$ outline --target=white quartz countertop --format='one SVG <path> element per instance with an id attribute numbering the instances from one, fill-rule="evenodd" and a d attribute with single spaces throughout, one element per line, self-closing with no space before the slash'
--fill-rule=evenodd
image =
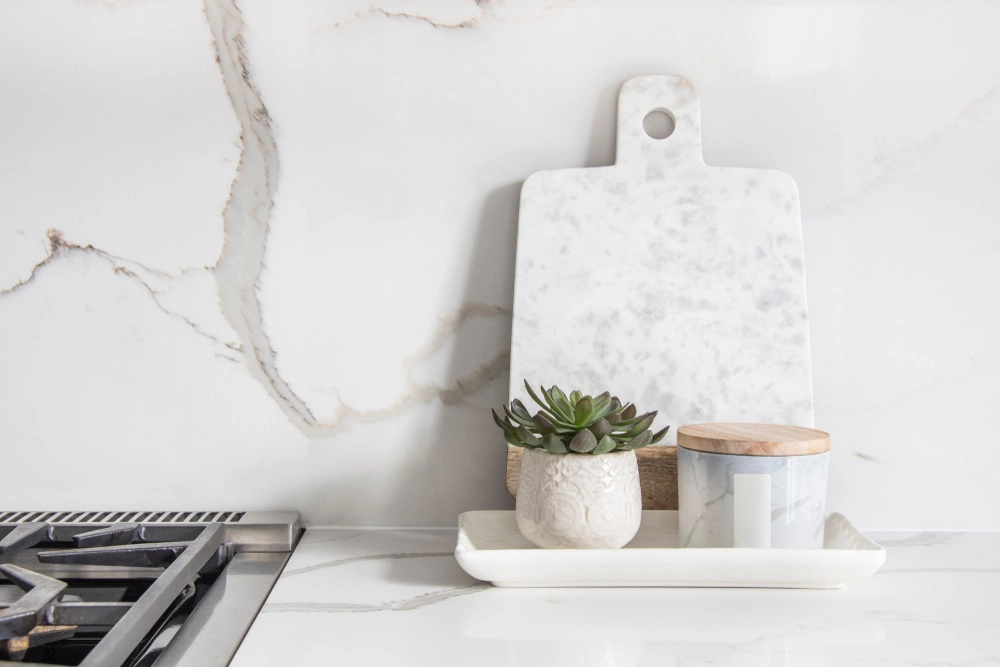
<path id="1" fill-rule="evenodd" d="M 1000 665 L 1000 533 L 879 533 L 871 535 L 888 549 L 887 562 L 876 576 L 838 591 L 725 589 L 499 589 L 473 580 L 460 569 L 453 556 L 455 530 L 383 530 L 309 529 L 304 536 L 232 663 L 233 667 L 347 665 L 495 665 L 551 667 L 557 665 L 633 667 L 648 665 L 971 665 Z"/>

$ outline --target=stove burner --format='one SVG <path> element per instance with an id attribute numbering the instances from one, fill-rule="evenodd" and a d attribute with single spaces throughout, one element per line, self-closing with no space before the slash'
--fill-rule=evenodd
<path id="1" fill-rule="evenodd" d="M 111 566 L 122 572 L 137 568 L 163 570 L 146 574 L 143 579 L 152 582 L 137 594 L 134 581 L 120 588 L 128 600 L 105 602 L 62 602 L 69 583 L 29 569 L 30 559 L 21 558 L 22 564 L 0 564 L 0 573 L 26 593 L 12 603 L 0 604 L 0 660 L 34 659 L 29 652 L 40 647 L 74 637 L 80 628 L 105 632 L 104 638 L 95 640 L 80 665 L 122 665 L 135 652 L 152 641 L 151 631 L 162 628 L 182 604 L 194 596 L 199 575 L 219 572 L 232 556 L 232 550 L 223 543 L 223 528 L 219 523 L 198 527 L 196 538 L 187 541 L 143 542 L 148 536 L 140 523 L 122 523 L 75 533 L 71 536 L 72 544 L 85 546 L 54 550 L 31 550 L 40 568 L 48 564 L 91 567 Z M 52 527 L 45 523 L 34 522 L 18 525 L 0 540 L 0 557 L 8 559 L 25 555 L 32 546 L 48 544 L 65 545 L 67 538 L 55 541 Z M 190 536 L 190 528 L 184 527 L 182 533 Z"/>
<path id="2" fill-rule="evenodd" d="M 157 568 L 166 567 L 171 563 L 189 546 L 190 542 L 162 542 L 142 544 L 125 544 L 113 546 L 80 548 L 54 551 L 40 551 L 37 555 L 39 562 L 44 563 Z M 207 573 L 225 565 L 231 555 L 223 544 L 204 565 L 201 572 Z"/>
<path id="3" fill-rule="evenodd" d="M 32 546 L 46 539 L 48 535 L 49 527 L 47 523 L 25 523 L 17 526 L 0 541 L 0 555 L 6 553 L 18 551 Z"/>
<path id="4" fill-rule="evenodd" d="M 0 656 L 6 655 L 9 659 L 16 661 L 22 660 L 29 649 L 45 644 L 62 640 L 74 636 L 78 626 L 59 626 L 39 625 L 30 630 L 25 636 L 0 641 Z"/>
<path id="5" fill-rule="evenodd" d="M 0 572 L 27 593 L 16 602 L 0 612 L 0 639 L 8 640 L 26 635 L 36 626 L 43 624 L 45 611 L 48 605 L 60 598 L 67 584 L 61 581 L 44 576 L 15 565 L 0 565 Z"/>
<path id="6" fill-rule="evenodd" d="M 152 665 L 219 667 L 227 665 L 283 567 L 300 534 L 299 518 L 295 512 L 0 512 L 0 666 L 18 662 L 89 667 L 148 667 Z"/>
<path id="7" fill-rule="evenodd" d="M 140 539 L 140 523 L 121 523 L 75 535 L 73 539 L 77 547 L 86 548 L 129 544 Z"/>

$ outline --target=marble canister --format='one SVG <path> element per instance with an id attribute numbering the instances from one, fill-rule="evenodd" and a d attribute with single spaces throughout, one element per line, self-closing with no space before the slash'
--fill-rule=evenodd
<path id="1" fill-rule="evenodd" d="M 825 432 L 797 427 L 751 424 L 705 424 L 681 427 L 678 431 L 678 474 L 680 542 L 683 547 L 730 547 L 737 546 L 810 549 L 823 547 L 829 449 L 829 436 Z"/>

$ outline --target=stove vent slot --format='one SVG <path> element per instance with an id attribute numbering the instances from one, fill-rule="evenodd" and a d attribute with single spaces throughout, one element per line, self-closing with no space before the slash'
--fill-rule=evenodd
<path id="1" fill-rule="evenodd" d="M 228 524 L 239 523 L 245 512 L 214 511 L 151 512 L 125 511 L 73 512 L 44 511 L 0 511 L 0 524 L 39 522 L 53 524 L 72 523 L 76 524 L 81 523 L 107 524 L 132 522 L 141 523 L 199 524 L 210 523 L 224 523 Z"/>

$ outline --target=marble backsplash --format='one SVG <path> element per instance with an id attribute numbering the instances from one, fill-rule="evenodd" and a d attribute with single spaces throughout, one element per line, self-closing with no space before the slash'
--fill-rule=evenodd
<path id="1" fill-rule="evenodd" d="M 1000 171 L 1000 6 L 987 2 L 866 3 L 612 2 L 224 0 L 1 0 L 0 15 L 0 436 L 3 452 L 2 509 L 149 508 L 297 508 L 315 525 L 452 525 L 459 511 L 513 506 L 503 487 L 505 450 L 487 411 L 505 398 L 519 183 L 536 170 L 611 164 L 615 98 L 622 81 L 641 74 L 678 72 L 694 80 L 702 96 L 704 160 L 710 164 L 780 169 L 797 180 L 802 206 L 817 426 L 833 433 L 829 506 L 867 529 L 1000 529 L 992 478 L 1000 453 L 980 427 L 999 397 Z"/>

